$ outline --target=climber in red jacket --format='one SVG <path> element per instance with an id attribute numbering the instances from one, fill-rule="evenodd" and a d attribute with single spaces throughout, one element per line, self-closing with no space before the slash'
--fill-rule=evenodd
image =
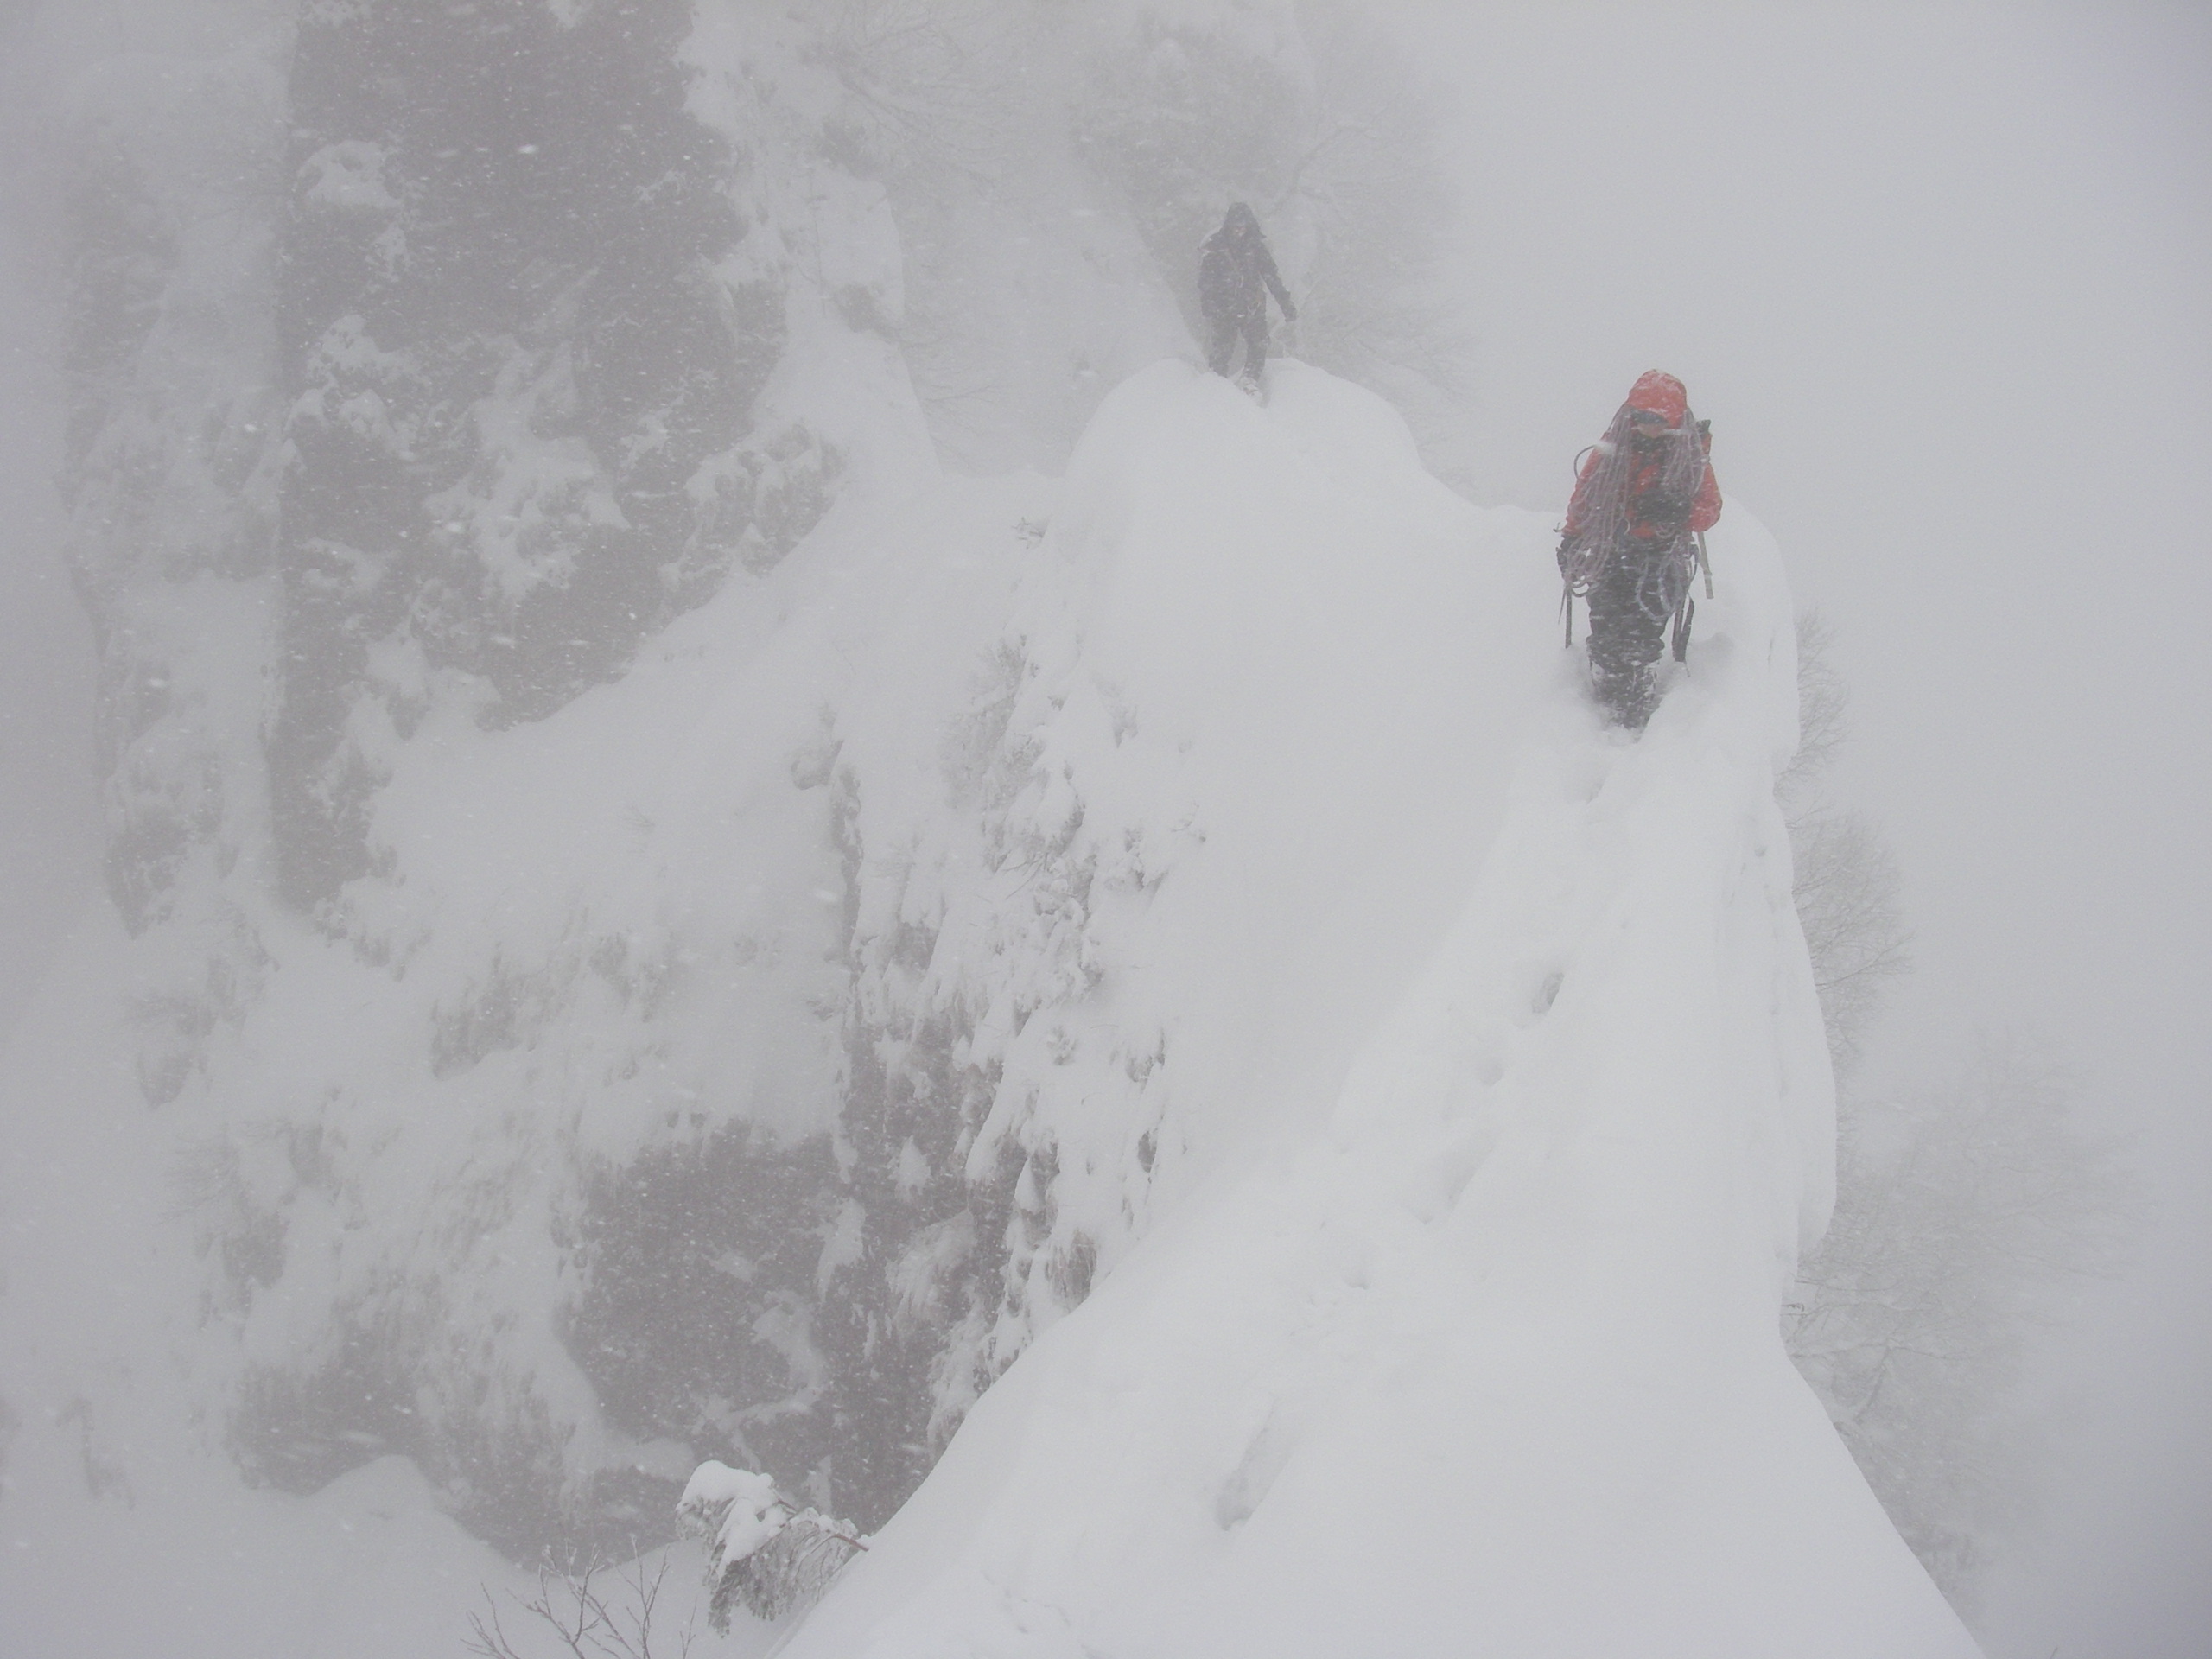
<path id="1" fill-rule="evenodd" d="M 1701 553 L 1696 537 L 1720 517 L 1721 497 L 1709 460 L 1709 424 L 1694 419 L 1681 381 L 1656 370 L 1642 376 L 1580 469 L 1557 552 L 1568 602 L 1586 596 L 1590 608 L 1589 658 L 1594 691 L 1617 723 L 1640 731 L 1657 699 L 1653 665 L 1661 659 L 1671 621 L 1677 660 L 1684 654 L 1694 607 L 1689 588 Z"/>

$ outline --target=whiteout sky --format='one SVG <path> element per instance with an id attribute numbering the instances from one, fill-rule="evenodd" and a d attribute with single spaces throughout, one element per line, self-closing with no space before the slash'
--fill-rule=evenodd
<path id="1" fill-rule="evenodd" d="M 1998 1588 L 1992 1632 L 2000 1654 L 2184 1655 L 2212 1648 L 2212 1352 L 2206 1330 L 2212 1298 L 2212 918 L 2206 854 L 2212 581 L 2212 11 L 2199 6 L 1848 5 L 1443 6 L 1397 12 L 1432 70 L 1457 87 L 1473 241 L 1465 257 L 1483 346 L 1480 488 L 1493 500 L 1563 505 L 1571 461 L 1643 367 L 1677 372 L 1716 430 L 1716 470 L 1782 540 L 1800 598 L 1827 612 L 1855 697 L 1838 794 L 1879 821 L 1904 863 L 1918 964 L 1878 1030 L 1865 1086 L 1903 1090 L 1941 1079 L 1983 1027 L 2044 1036 L 2082 1070 L 2084 1117 L 2130 1131 L 2160 1193 L 2160 1220 L 2135 1278 L 2101 1294 L 2065 1364 L 2080 1397 L 2042 1550 Z"/>

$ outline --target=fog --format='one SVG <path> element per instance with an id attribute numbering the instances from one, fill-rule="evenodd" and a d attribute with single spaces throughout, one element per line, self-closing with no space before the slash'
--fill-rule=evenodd
<path id="1" fill-rule="evenodd" d="M 2019 1654 L 2190 1654 L 2212 1632 L 2202 1565 L 2212 1536 L 2212 951 L 2206 857 L 2212 537 L 2201 500 L 2212 411 L 2212 18 L 2191 6 L 1551 6 L 1448 9 L 1427 18 L 1433 67 L 1460 91 L 1473 238 L 1465 254 L 1483 342 L 1480 487 L 1497 500 L 1562 502 L 1568 461 L 1635 373 L 1656 364 L 1681 375 L 1715 428 L 1715 469 L 1789 550 L 1797 594 L 1831 618 L 1853 710 L 1838 789 L 1875 816 L 1900 853 L 1918 967 L 1878 1024 L 1866 1087 L 1900 1089 L 1948 1068 L 1978 1027 L 2035 1031 L 2082 1066 L 2086 1116 L 2129 1130 L 2161 1196 L 2160 1226 L 2134 1279 L 2104 1295 L 2063 1362 L 2077 1394 L 2049 1529 L 1992 1621 Z"/>
<path id="2" fill-rule="evenodd" d="M 1958 1066 L 1982 1031 L 2026 1031 L 2079 1070 L 2082 1120 L 2124 1132 L 2158 1207 L 2133 1272 L 2082 1292 L 2074 1319 L 2038 1350 L 2037 1388 L 2051 1411 L 2044 1512 L 2006 1545 L 1979 1630 L 1995 1657 L 2198 1655 L 2212 1637 L 2212 874 L 2207 872 L 2212 526 L 2203 505 L 2212 414 L 2212 16 L 2194 4 L 1426 5 L 1378 7 L 1451 96 L 1445 153 L 1465 195 L 1456 281 L 1477 345 L 1465 419 L 1448 458 L 1480 502 L 1561 509 L 1573 462 L 1642 369 L 1676 372 L 1713 427 L 1721 484 L 1777 535 L 1798 599 L 1827 615 L 1853 702 L 1833 792 L 1877 821 L 1898 854 L 1917 969 L 1890 996 L 1856 1088 L 1871 1094 L 1923 1088 Z M 92 632 L 61 559 L 61 230 L 54 103 L 27 75 L 62 82 L 82 63 L 125 49 L 177 49 L 139 36 L 125 8 L 22 0 L 0 7 L 0 54 L 39 41 L 0 71 L 0 1028 L 13 1028 L 72 929 L 100 906 Z"/>
<path id="3" fill-rule="evenodd" d="M 0 890 L 0 936 L 9 945 L 0 962 L 0 1029 L 7 1029 L 34 988 L 50 951 L 96 888 L 99 822 L 94 799 L 92 723 L 93 669 L 90 629 L 60 560 L 60 515 L 50 481 L 60 453 L 50 338 L 53 299 L 33 286 L 34 266 L 22 247 L 19 214 L 0 221 L 0 518 L 4 573 L 0 578 L 0 866 L 8 873 Z"/>

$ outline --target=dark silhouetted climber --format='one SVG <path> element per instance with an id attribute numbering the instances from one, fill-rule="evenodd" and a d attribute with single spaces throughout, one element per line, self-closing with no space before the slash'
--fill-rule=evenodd
<path id="1" fill-rule="evenodd" d="M 1255 391 L 1268 353 L 1267 292 L 1272 292 L 1287 323 L 1297 318 L 1255 213 L 1240 201 L 1229 207 L 1222 225 L 1204 244 L 1198 273 L 1198 298 L 1210 333 L 1208 359 L 1211 372 L 1228 377 L 1239 338 L 1245 346 L 1244 361 L 1239 379 Z"/>
<path id="2" fill-rule="evenodd" d="M 1589 660 L 1594 693 L 1618 725 L 1641 731 L 1658 699 L 1654 666 L 1662 658 L 1671 621 L 1675 659 L 1683 658 L 1694 609 L 1690 584 L 1702 556 L 1701 533 L 1720 517 L 1721 498 L 1709 461 L 1709 425 L 1693 417 L 1681 381 L 1655 370 L 1642 376 L 1580 469 L 1558 550 L 1571 637 L 1573 598 L 1586 596 L 1590 611 Z"/>

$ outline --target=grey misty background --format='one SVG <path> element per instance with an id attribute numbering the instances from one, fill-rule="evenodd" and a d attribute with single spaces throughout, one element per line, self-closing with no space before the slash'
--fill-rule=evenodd
<path id="1" fill-rule="evenodd" d="M 1713 415 L 1723 484 L 1769 520 L 1834 630 L 1823 660 L 1853 691 L 1851 734 L 1792 785 L 1814 925 L 1850 1095 L 1849 1198 L 1792 1335 L 1898 1523 L 1997 1651 L 2190 1652 L 2208 1611 L 2189 1571 L 2207 1516 L 2204 981 L 2202 528 L 2207 29 L 2187 13 L 2097 8 L 1780 17 L 1738 8 L 1389 13 L 1297 9 L 1293 32 L 1121 8 L 826 6 L 759 15 L 754 103 L 702 114 L 686 99 L 686 3 L 107 7 L 15 0 L 6 215 L 8 1007 L 12 1019 L 81 904 L 110 903 L 141 941 L 131 1059 L 149 1111 L 188 1109 L 236 1080 L 224 1041 L 267 989 L 272 937 L 302 932 L 376 969 L 410 948 L 369 894 L 392 875 L 370 822 L 395 746 L 435 718 L 519 727 L 613 678 L 673 616 L 772 569 L 870 464 L 872 434 L 840 410 L 851 352 L 886 349 L 913 376 L 938 454 L 962 468 L 1056 467 L 1096 398 L 1154 349 L 1184 349 L 1198 240 L 1235 196 L 1261 207 L 1304 313 L 1300 353 L 1399 400 L 1441 472 L 1478 498 L 1546 506 L 1636 371 L 1670 367 Z M 1048 1137 L 1019 1128 L 969 1155 L 1024 1058 L 978 1039 L 979 987 L 931 972 L 929 939 L 861 925 L 879 870 L 831 723 L 808 780 L 810 862 L 785 876 L 841 895 L 809 924 L 823 982 L 779 1009 L 819 1036 L 810 1131 L 792 1136 L 712 1087 L 698 940 L 580 915 L 536 953 L 470 941 L 411 1033 L 451 1099 L 522 1097 L 543 1080 L 501 1067 L 583 1027 L 688 1067 L 703 1107 L 566 1158 L 496 1196 L 420 1191 L 410 1222 L 474 1228 L 486 1201 L 543 1215 L 563 1345 L 622 1444 L 579 1471 L 527 1351 L 448 1338 L 486 1256 L 391 1248 L 359 1263 L 310 1341 L 235 1370 L 214 1409 L 249 1478 L 301 1491 L 386 1450 L 414 1457 L 472 1529 L 518 1557 L 654 1535 L 685 1458 L 736 1454 L 869 1526 L 911 1491 L 965 1405 L 1051 1314 L 1083 1299 L 1102 1247 Z M 177 1177 L 221 1307 L 283 1285 L 297 1214 L 359 1195 L 366 1156 L 308 1118 L 272 1132 L 242 1117 L 198 1140 Z M 1023 807 L 1017 663 L 980 696 L 963 832 L 1051 873 L 1023 901 L 1032 1012 L 1081 987 L 1084 903 L 1101 850 Z M 2082 1289 L 2128 1260 L 2131 1169 L 2158 1189 L 2158 1222 L 2119 1288 Z M 1110 1084 L 1140 1096 L 1172 1058 L 1133 1043 Z M 1682 166 L 1622 168 L 1662 135 Z M 889 222 L 899 279 L 864 257 Z M 1942 1360 L 1884 1370 L 1933 1332 Z"/>

